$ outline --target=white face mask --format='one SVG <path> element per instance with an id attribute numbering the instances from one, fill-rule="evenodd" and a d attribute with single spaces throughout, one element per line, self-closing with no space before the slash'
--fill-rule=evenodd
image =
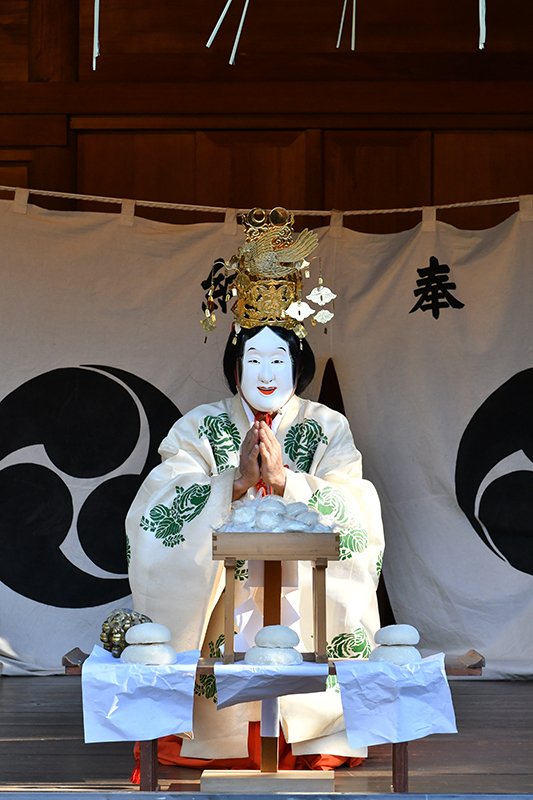
<path id="1" fill-rule="evenodd" d="M 253 409 L 264 413 L 278 411 L 291 397 L 294 389 L 293 376 L 293 367 L 288 344 L 268 327 L 264 327 L 261 332 L 246 342 L 242 359 L 242 367 L 241 388 L 244 398 Z"/>

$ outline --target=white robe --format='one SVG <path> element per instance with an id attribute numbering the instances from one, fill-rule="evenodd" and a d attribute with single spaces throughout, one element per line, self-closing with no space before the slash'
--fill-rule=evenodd
<path id="1" fill-rule="evenodd" d="M 233 483 L 238 471 L 240 446 L 250 426 L 239 396 L 195 408 L 175 424 L 159 448 L 164 461 L 146 478 L 133 503 L 126 521 L 130 580 L 135 610 L 170 628 L 174 648 L 178 651 L 199 648 L 209 655 L 217 651 L 223 626 L 219 606 L 214 610 L 222 590 L 222 564 L 211 559 L 211 531 L 222 524 L 231 506 Z M 346 418 L 325 406 L 294 396 L 286 406 L 277 433 L 287 474 L 284 498 L 290 502 L 302 501 L 333 517 L 341 526 L 341 561 L 329 563 L 326 575 L 328 652 L 332 656 L 367 658 L 379 623 L 375 591 L 381 568 L 384 544 L 379 501 L 374 486 L 362 478 L 361 457 L 355 446 Z M 338 686 L 332 684 L 325 693 L 281 698 L 281 714 L 284 733 L 295 754 L 328 753 L 339 755 L 362 755 L 348 748 Z M 197 685 L 193 740 L 185 740 L 181 754 L 207 759 L 247 756 L 246 725 L 256 712 L 248 707 L 236 707 L 217 712 L 213 701 L 214 681 Z M 304 650 L 312 650 L 311 563 L 299 562 L 297 604 Z M 248 596 L 243 564 L 237 574 L 241 600 Z"/>

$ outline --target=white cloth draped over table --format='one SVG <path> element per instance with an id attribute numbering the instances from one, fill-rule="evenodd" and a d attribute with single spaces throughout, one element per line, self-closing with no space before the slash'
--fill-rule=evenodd
<path id="1" fill-rule="evenodd" d="M 129 570 L 135 609 L 169 628 L 176 651 L 202 648 L 206 655 L 214 654 L 221 643 L 222 617 L 217 602 L 222 590 L 222 565 L 211 559 L 211 531 L 222 524 L 229 511 L 240 446 L 250 426 L 239 395 L 226 400 L 200 406 L 177 421 L 159 449 L 164 462 L 152 471 L 137 494 L 127 518 Z M 355 447 L 346 418 L 322 405 L 293 396 L 286 406 L 276 436 L 282 447 L 283 461 L 288 470 L 284 499 L 305 502 L 336 519 L 341 527 L 341 561 L 329 563 L 327 574 L 327 604 L 328 646 L 331 655 L 359 658 L 367 656 L 379 623 L 375 592 L 381 568 L 384 544 L 379 501 L 374 486 L 362 478 L 361 457 Z M 361 755 L 348 746 L 338 687 L 333 685 L 324 693 L 281 698 L 283 731 L 295 754 L 328 753 L 339 755 Z M 193 741 L 184 741 L 182 755 L 209 758 L 243 757 L 247 755 L 247 722 L 258 714 L 255 706 L 239 706 L 218 711 L 205 682 L 198 685 Z M 291 596 L 291 604 L 298 606 L 303 649 L 312 650 L 311 562 L 299 562 L 299 588 Z M 244 563 L 236 572 L 239 601 L 250 596 Z"/>

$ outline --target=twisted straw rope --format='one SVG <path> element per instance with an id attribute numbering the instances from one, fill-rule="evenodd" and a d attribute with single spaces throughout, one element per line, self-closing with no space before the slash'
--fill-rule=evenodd
<path id="1" fill-rule="evenodd" d="M 519 196 L 502 198 L 445 204 L 438 204 L 430 206 L 419 206 L 403 208 L 340 211 L 336 212 L 344 216 L 389 214 L 398 213 L 421 212 L 426 208 L 446 209 L 519 203 Z M 223 207 L 173 203 L 142 200 L 133 200 L 135 206 L 197 212 L 225 214 L 227 209 Z M 29 189 L 30 194 L 37 195 L 122 205 L 124 198 L 118 198 L 35 189 Z M 290 210 L 295 216 L 331 216 L 334 211 L 330 210 Z M 0 186 L 0 191 L 6 191 L 15 192 L 17 187 Z M 236 214 L 245 214 L 252 209 L 246 208 L 235 209 Z"/>

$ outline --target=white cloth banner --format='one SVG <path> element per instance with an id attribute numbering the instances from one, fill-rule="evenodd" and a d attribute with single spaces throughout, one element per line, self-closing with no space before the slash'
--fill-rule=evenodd
<path id="1" fill-rule="evenodd" d="M 146 473 L 158 462 L 157 447 L 176 417 L 199 404 L 227 396 L 220 363 L 231 320 L 223 314 L 224 278 L 217 285 L 217 328 L 204 344 L 201 303 L 214 259 L 231 257 L 243 240 L 239 230 L 216 223 L 174 226 L 134 217 L 132 227 L 121 225 L 119 214 L 47 211 L 28 204 L 26 214 L 14 213 L 13 202 L 0 201 L 2 291 L 0 306 L 2 373 L 0 381 L 0 657 L 6 674 L 61 672 L 61 656 L 77 645 L 89 653 L 110 610 L 129 604 L 123 525 L 126 509 Z M 524 210 L 493 229 L 463 232 L 441 222 L 390 235 L 362 234 L 342 228 L 330 237 L 328 228 L 318 230 L 324 282 L 337 294 L 335 317 L 326 329 L 309 325 L 309 340 L 317 358 L 317 377 L 306 394 L 316 400 L 326 359 L 332 356 L 357 447 L 362 451 L 365 476 L 376 484 L 382 500 L 386 534 L 385 579 L 397 621 L 411 623 L 421 631 L 423 652 L 461 653 L 473 647 L 487 657 L 486 677 L 533 676 L 533 439 L 530 410 L 533 398 L 533 355 L 530 342 L 533 222 Z M 304 294 L 316 284 L 315 261 Z"/>
<path id="2" fill-rule="evenodd" d="M 124 663 L 97 645 L 82 666 L 82 686 L 84 733 L 86 743 L 114 741 L 126 741 L 147 740 L 179 733 L 191 733 L 193 728 L 193 704 L 197 663 L 200 656 L 200 650 L 178 653 L 175 664 L 152 666 Z"/>
<path id="3" fill-rule="evenodd" d="M 533 398 L 533 353 L 531 342 L 533 220 L 523 211 L 490 230 L 462 231 L 437 221 L 434 231 L 423 227 L 384 237 L 347 231 L 321 254 L 338 296 L 336 317 L 330 326 L 335 364 L 354 438 L 363 455 L 364 475 L 376 484 L 382 502 L 386 543 L 384 566 L 386 583 L 397 622 L 413 624 L 421 633 L 421 651 L 460 654 L 473 647 L 487 658 L 486 678 L 533 676 L 533 433 L 531 409 Z"/>
<path id="4" fill-rule="evenodd" d="M 444 654 L 439 654 L 405 666 L 399 666 L 385 662 L 345 661 L 335 662 L 340 690 L 348 740 L 352 748 L 388 743 L 409 741 L 437 733 L 456 733 L 455 714 L 444 667 Z"/>

